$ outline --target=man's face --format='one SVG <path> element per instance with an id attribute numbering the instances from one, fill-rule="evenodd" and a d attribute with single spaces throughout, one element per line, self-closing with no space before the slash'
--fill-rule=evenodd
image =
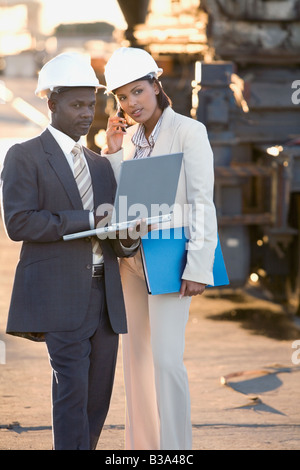
<path id="1" fill-rule="evenodd" d="M 79 141 L 80 137 L 88 133 L 94 117 L 96 100 L 95 95 L 95 89 L 88 87 L 75 87 L 77 88 L 72 88 L 59 94 L 57 93 L 53 93 L 50 98 L 48 104 L 52 114 L 52 126 L 69 136 L 75 141 Z"/>

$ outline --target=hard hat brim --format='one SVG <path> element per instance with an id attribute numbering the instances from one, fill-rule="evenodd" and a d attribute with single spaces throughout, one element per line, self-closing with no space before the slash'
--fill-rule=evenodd
<path id="1" fill-rule="evenodd" d="M 135 78 L 132 80 L 127 81 L 121 78 L 120 76 L 120 80 L 116 81 L 115 82 L 113 87 L 104 87 L 106 88 L 106 92 L 107 94 L 112 93 L 119 88 L 133 82 L 138 81 L 144 79 L 145 75 L 142 76 L 138 78 Z M 163 69 L 159 68 L 154 72 L 150 72 L 146 75 L 151 75 L 156 78 L 160 77 L 162 75 L 163 71 Z"/>
<path id="2" fill-rule="evenodd" d="M 49 98 L 52 92 L 53 93 L 56 89 L 63 88 L 79 88 L 83 87 L 88 88 L 95 88 L 96 92 L 100 89 L 106 89 L 106 87 L 105 86 L 100 84 L 96 85 L 86 84 L 79 84 L 75 86 L 73 86 L 57 85 L 50 88 L 45 89 L 41 89 L 37 88 L 35 91 L 35 95 L 41 98 Z"/>

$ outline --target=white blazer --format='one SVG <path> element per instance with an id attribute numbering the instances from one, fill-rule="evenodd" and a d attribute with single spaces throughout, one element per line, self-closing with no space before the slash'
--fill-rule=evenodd
<path id="1" fill-rule="evenodd" d="M 158 137 L 151 155 L 155 156 L 183 152 L 183 164 L 180 175 L 175 203 L 174 218 L 173 226 L 189 226 L 190 239 L 188 247 L 187 262 L 182 279 L 213 285 L 213 269 L 214 255 L 217 242 L 217 228 L 216 213 L 213 198 L 214 178 L 213 155 L 205 126 L 198 121 L 174 112 L 173 108 L 169 107 L 164 110 L 162 122 Z M 127 129 L 123 142 L 123 148 L 114 154 L 104 155 L 110 159 L 117 181 L 122 160 L 132 159 L 135 152 L 135 147 L 131 139 L 137 128 L 137 124 Z"/>

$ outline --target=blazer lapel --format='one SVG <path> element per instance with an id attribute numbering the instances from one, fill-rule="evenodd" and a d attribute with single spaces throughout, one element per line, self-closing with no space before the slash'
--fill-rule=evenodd
<path id="1" fill-rule="evenodd" d="M 67 161 L 60 147 L 56 141 L 47 129 L 41 136 L 45 152 L 48 156 L 48 160 L 51 166 L 64 187 L 67 194 L 74 209 L 82 209 L 82 203 L 80 195 L 73 174 Z"/>
<path id="2" fill-rule="evenodd" d="M 135 146 L 132 142 L 131 139 L 131 135 L 130 137 L 130 141 L 128 141 L 128 144 L 124 146 L 124 160 L 128 160 L 133 159 L 135 152 Z"/>
<path id="3" fill-rule="evenodd" d="M 175 113 L 171 107 L 167 107 L 164 111 L 163 119 L 157 140 L 153 149 L 152 156 L 158 156 L 172 153 L 173 140 L 172 136 L 175 136 L 174 129 L 174 123 Z M 169 130 L 172 129 L 172 132 Z"/>
<path id="4" fill-rule="evenodd" d="M 125 160 L 129 160 L 133 159 L 135 152 L 135 146 L 132 142 L 132 137 L 136 131 L 139 125 L 135 124 L 127 129 L 127 132 L 124 137 L 123 144 L 123 159 Z"/>

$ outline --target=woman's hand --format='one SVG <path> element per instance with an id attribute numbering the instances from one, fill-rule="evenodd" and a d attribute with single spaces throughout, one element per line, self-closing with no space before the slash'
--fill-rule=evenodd
<path id="1" fill-rule="evenodd" d="M 193 296 L 200 295 L 204 292 L 206 285 L 201 283 L 195 282 L 193 281 L 183 280 L 181 285 L 180 294 L 180 298 L 186 296 Z"/>
<path id="2" fill-rule="evenodd" d="M 119 151 L 122 147 L 123 137 L 126 132 L 126 126 L 127 126 L 125 118 L 118 117 L 117 115 L 108 119 L 108 121 L 106 133 L 107 147 L 104 151 L 105 154 L 113 154 Z"/>

